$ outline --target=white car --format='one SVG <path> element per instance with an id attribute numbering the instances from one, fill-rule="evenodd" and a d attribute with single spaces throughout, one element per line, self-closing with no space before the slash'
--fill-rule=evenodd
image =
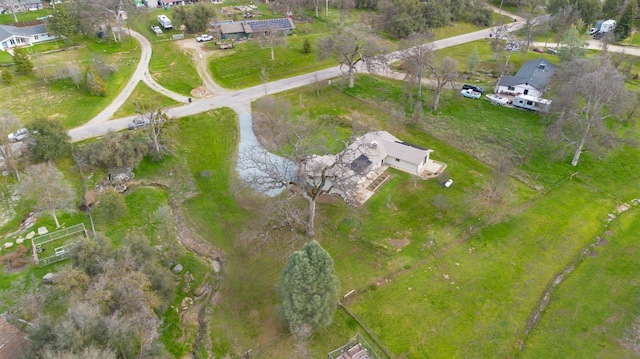
<path id="1" fill-rule="evenodd" d="M 481 97 L 481 93 L 470 89 L 465 89 L 460 92 L 462 96 L 469 98 L 475 99 L 479 99 Z"/>
<path id="2" fill-rule="evenodd" d="M 598 28 L 593 27 L 593 28 L 590 29 L 588 33 L 590 34 L 588 35 L 593 35 L 598 32 Z"/>
<path id="3" fill-rule="evenodd" d="M 29 136 L 28 130 L 26 128 L 22 128 L 8 135 L 8 138 L 10 142 L 14 142 L 21 141 Z"/>
<path id="4" fill-rule="evenodd" d="M 136 118 L 136 119 L 129 123 L 128 127 L 130 130 L 134 130 L 138 128 L 147 126 L 149 123 L 146 119 L 140 118 Z"/>
<path id="5" fill-rule="evenodd" d="M 213 37 L 211 35 L 207 34 L 202 34 L 204 35 L 197 36 L 196 39 L 199 42 L 209 41 L 213 40 Z"/>
<path id="6" fill-rule="evenodd" d="M 163 32 L 159 26 L 151 26 L 152 31 L 157 35 L 162 35 L 163 33 Z"/>

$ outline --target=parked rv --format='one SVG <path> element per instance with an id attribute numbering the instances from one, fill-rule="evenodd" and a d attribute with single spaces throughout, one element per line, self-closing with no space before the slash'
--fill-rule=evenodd
<path id="1" fill-rule="evenodd" d="M 551 100 L 540 98 L 534 96 L 524 95 L 517 95 L 512 101 L 512 105 L 515 107 L 529 110 L 539 112 L 548 112 L 551 102 Z"/>
<path id="2" fill-rule="evenodd" d="M 158 15 L 158 22 L 162 27 L 162 28 L 166 30 L 168 29 L 172 29 L 172 23 L 171 21 L 166 15 L 162 14 L 163 15 Z"/>

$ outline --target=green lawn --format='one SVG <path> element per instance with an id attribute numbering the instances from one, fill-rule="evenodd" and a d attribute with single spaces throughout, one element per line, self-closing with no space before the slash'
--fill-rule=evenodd
<path id="1" fill-rule="evenodd" d="M 139 82 L 134 91 L 121 108 L 118 109 L 114 115 L 114 118 L 118 118 L 136 114 L 137 110 L 136 103 L 143 104 L 153 104 L 163 108 L 169 108 L 179 103 L 150 89 L 144 82 Z"/>
<path id="2" fill-rule="evenodd" d="M 637 306 L 639 289 L 637 279 L 640 274 L 640 265 L 637 260 L 640 248 L 637 243 L 637 234 L 640 230 L 640 217 L 637 208 L 633 208 L 616 219 L 607 229 L 610 234 L 598 233 L 607 243 L 592 249 L 595 253 L 587 258 L 568 276 L 553 295 L 551 303 L 542 315 L 541 320 L 527 342 L 524 351 L 517 357 L 526 358 L 554 358 L 583 357 L 614 358 L 630 357 L 625 340 L 630 337 L 626 329 L 631 327 L 632 321 L 640 314 Z"/>
<path id="3" fill-rule="evenodd" d="M 15 13 L 19 22 L 24 21 L 28 21 L 35 20 L 40 17 L 44 17 L 50 13 L 50 9 L 42 9 L 35 11 L 28 11 Z M 14 21 L 14 15 L 10 13 L 6 14 L 0 14 L 0 24 L 11 25 Z"/>
<path id="4" fill-rule="evenodd" d="M 34 74 L 27 76 L 16 76 L 16 81 L 9 86 L 0 86 L 0 96 L 5 99 L 4 108 L 15 114 L 24 124 L 36 118 L 43 117 L 59 119 L 65 127 L 70 128 L 77 126 L 89 120 L 112 102 L 130 78 L 137 64 L 140 55 L 138 45 L 127 43 L 121 50 L 119 44 L 103 44 L 90 40 L 85 47 L 77 49 L 49 54 L 38 54 L 32 57 L 35 66 L 41 68 L 35 70 Z M 83 71 L 92 59 L 110 64 L 116 67 L 117 71 L 109 75 L 105 80 L 109 92 L 106 97 L 93 96 L 79 89 L 68 79 L 55 80 L 55 73 L 64 69 L 67 62 L 77 63 Z"/>
<path id="5" fill-rule="evenodd" d="M 226 51 L 225 56 L 212 58 L 209 63 L 209 68 L 216 82 L 225 87 L 237 89 L 253 86 L 262 83 L 261 75 L 262 67 L 266 70 L 268 81 L 273 81 L 306 73 L 337 65 L 334 60 L 317 61 L 315 50 L 309 54 L 302 53 L 303 40 L 308 39 L 313 45 L 320 35 L 309 35 L 300 36 L 295 35 L 288 37 L 288 47 L 275 49 L 275 60 L 271 60 L 270 48 L 261 49 L 256 42 L 252 41 L 237 45 L 233 50 L 215 50 L 219 51 Z"/>
<path id="6" fill-rule="evenodd" d="M 159 84 L 168 89 L 189 97 L 191 90 L 197 87 L 202 86 L 202 82 L 193 63 L 193 54 L 180 50 L 176 44 L 171 42 L 158 42 L 153 44 L 153 53 L 149 67 L 149 71 L 153 77 Z"/>

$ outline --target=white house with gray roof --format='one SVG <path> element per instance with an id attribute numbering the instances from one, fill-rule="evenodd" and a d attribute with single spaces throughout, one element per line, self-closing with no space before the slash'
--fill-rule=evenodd
<path id="1" fill-rule="evenodd" d="M 52 40 L 57 38 L 57 36 L 49 34 L 46 29 L 46 24 L 42 23 L 36 25 L 20 27 L 9 25 L 0 25 L 0 51 L 7 51 L 13 48 L 18 47 L 31 46 L 37 43 Z"/>
<path id="2" fill-rule="evenodd" d="M 513 96 L 524 95 L 536 97 L 542 97 L 543 92 L 546 92 L 551 79 L 557 67 L 548 61 L 542 58 L 525 62 L 514 76 L 502 76 L 498 81 L 493 91 L 497 94 Z"/>
<path id="3" fill-rule="evenodd" d="M 433 150 L 402 141 L 385 131 L 374 131 L 366 134 L 354 140 L 350 146 L 337 155 L 314 156 L 304 162 L 304 170 L 311 181 L 319 180 L 320 175 L 325 176 L 326 180 L 325 190 L 332 188 L 331 192 L 339 195 L 349 202 L 362 204 L 372 193 L 366 189 L 389 167 L 408 173 L 425 178 L 439 174 L 446 166 L 442 163 L 431 161 L 430 156 Z"/>

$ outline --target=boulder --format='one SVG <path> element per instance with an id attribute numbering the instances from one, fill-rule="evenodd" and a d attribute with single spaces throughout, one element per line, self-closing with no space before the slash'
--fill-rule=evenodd
<path id="1" fill-rule="evenodd" d="M 221 269 L 221 264 L 219 260 L 214 260 L 212 264 L 213 270 L 216 275 Z"/>
<path id="2" fill-rule="evenodd" d="M 30 232 L 26 235 L 26 239 L 29 240 L 33 239 L 34 238 L 36 233 L 34 232 L 36 231 L 32 231 Z"/>
<path id="3" fill-rule="evenodd" d="M 177 264 L 173 267 L 172 272 L 175 274 L 179 274 L 183 269 L 182 265 L 178 263 L 179 264 Z"/>
<path id="4" fill-rule="evenodd" d="M 56 276 L 57 276 L 56 274 L 49 272 L 43 276 L 43 284 L 54 284 Z"/>
<path id="5" fill-rule="evenodd" d="M 5 249 L 7 249 L 13 247 L 14 243 L 12 242 L 7 242 L 5 243 L 1 246 Z"/>
<path id="6" fill-rule="evenodd" d="M 24 238 L 20 237 L 16 239 L 16 244 L 22 244 L 25 240 Z"/>

